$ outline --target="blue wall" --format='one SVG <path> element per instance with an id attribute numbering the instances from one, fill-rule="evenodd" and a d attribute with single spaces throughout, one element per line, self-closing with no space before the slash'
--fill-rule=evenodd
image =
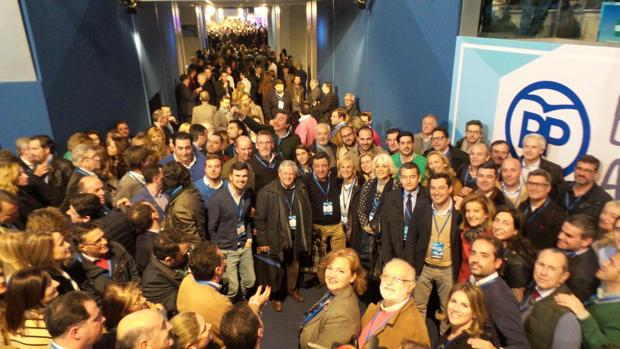
<path id="1" fill-rule="evenodd" d="M 14 141 L 17 137 L 25 135 L 44 134 L 51 134 L 51 127 L 42 87 L 40 82 L 35 81 L 33 82 L 22 82 L 0 83 L 0 145 L 4 148 L 14 149 Z"/>
<path id="2" fill-rule="evenodd" d="M 400 0 L 396 1 L 376 0 L 370 2 L 371 8 L 359 11 L 352 1 L 335 1 L 319 2 L 317 30 L 318 52 L 318 73 L 320 81 L 333 81 L 337 87 L 340 100 L 349 91 L 359 97 L 361 109 L 373 111 L 374 126 L 381 132 L 391 127 L 399 127 L 415 131 L 419 131 L 421 118 L 428 113 L 435 113 L 443 123 L 447 123 L 449 107 L 454 49 L 459 26 L 461 1 L 453 0 Z"/>
<path id="3" fill-rule="evenodd" d="M 0 105 L 3 109 L 0 121 L 0 143 L 8 148 L 17 136 L 43 133 L 51 135 L 63 149 L 68 136 L 74 132 L 94 129 L 103 133 L 112 127 L 115 120 L 126 119 L 134 132 L 145 129 L 149 124 L 148 99 L 159 92 L 163 102 L 174 106 L 174 85 L 178 74 L 176 68 L 176 45 L 173 28 L 170 3 L 140 3 L 137 15 L 130 15 L 118 0 L 21 0 L 23 18 L 29 37 L 34 62 L 38 69 L 38 81 L 21 83 L 0 83 Z"/>

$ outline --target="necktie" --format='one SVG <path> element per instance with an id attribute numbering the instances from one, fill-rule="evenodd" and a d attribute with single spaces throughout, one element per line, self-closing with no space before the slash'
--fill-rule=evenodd
<path id="1" fill-rule="evenodd" d="M 408 224 L 411 218 L 413 208 L 412 205 L 412 196 L 411 194 L 407 194 L 407 198 L 405 207 L 406 211 L 405 218 L 405 223 Z"/>
<path id="2" fill-rule="evenodd" d="M 536 289 L 535 288 L 531 295 L 531 303 L 534 303 L 538 301 L 541 297 L 541 296 L 540 292 Z"/>

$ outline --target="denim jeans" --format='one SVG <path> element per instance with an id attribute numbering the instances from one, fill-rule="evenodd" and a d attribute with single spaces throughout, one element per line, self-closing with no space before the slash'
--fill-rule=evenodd
<path id="1" fill-rule="evenodd" d="M 231 298 L 235 298 L 241 288 L 241 295 L 245 298 L 248 290 L 254 286 L 256 280 L 253 261 L 252 248 L 240 248 L 235 250 L 222 250 L 222 252 L 226 258 L 226 270 L 222 278 L 228 283 L 227 297 Z"/>

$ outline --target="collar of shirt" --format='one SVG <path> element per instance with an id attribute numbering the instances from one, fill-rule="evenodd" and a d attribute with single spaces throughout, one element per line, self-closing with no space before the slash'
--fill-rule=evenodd
<path id="1" fill-rule="evenodd" d="M 443 155 L 448 156 L 448 155 L 450 151 L 450 147 L 447 147 L 445 151 L 444 150 Z"/>
<path id="2" fill-rule="evenodd" d="M 19 158 L 31 169 L 35 168 L 34 167 L 34 164 L 31 162 L 22 157 Z"/>
<path id="3" fill-rule="evenodd" d="M 101 259 L 102 258 L 95 258 L 88 255 L 84 253 L 81 253 L 82 256 L 87 260 L 93 263 L 95 263 Z"/>
<path id="4" fill-rule="evenodd" d="M 79 167 L 79 169 L 85 173 L 90 176 L 96 176 L 96 173 L 93 172 L 85 169 L 83 167 Z"/>
<path id="5" fill-rule="evenodd" d="M 616 299 L 620 298 L 620 292 L 612 293 L 606 293 L 602 286 L 597 289 L 597 291 L 596 296 L 597 300 L 604 301 L 607 299 Z"/>
<path id="6" fill-rule="evenodd" d="M 557 288 L 555 288 L 544 290 L 540 290 L 536 285 L 536 290 L 539 292 L 540 296 L 539 300 L 541 300 L 552 294 Z"/>
<path id="7" fill-rule="evenodd" d="M 215 186 L 211 186 L 206 175 L 203 178 L 203 180 L 206 186 L 213 189 L 217 189 L 221 188 L 224 183 L 224 180 L 220 178 L 219 184 Z"/>
<path id="8" fill-rule="evenodd" d="M 517 186 L 516 190 L 510 191 L 509 188 L 502 183 L 501 185 L 502 191 L 505 195 L 513 197 L 516 196 L 521 193 L 522 189 L 523 189 L 523 185 L 519 182 L 519 183 Z"/>
<path id="9" fill-rule="evenodd" d="M 410 299 L 410 297 L 407 297 L 406 299 L 398 303 L 386 307 L 382 301 L 380 305 L 381 310 L 389 313 L 392 312 L 396 311 L 402 308 Z"/>
<path id="10" fill-rule="evenodd" d="M 540 157 L 534 164 L 528 165 L 526 163 L 524 158 L 521 163 L 522 163 L 522 167 L 527 170 L 531 170 L 538 169 L 540 165 L 541 159 L 540 161 Z"/>
<path id="11" fill-rule="evenodd" d="M 210 285 L 216 289 L 221 291 L 222 285 L 213 281 L 206 281 L 205 283 L 209 284 Z"/>
<path id="12" fill-rule="evenodd" d="M 145 184 L 145 180 L 143 174 L 133 171 L 128 171 L 128 172 L 132 177 L 140 182 L 140 183 Z"/>
<path id="13" fill-rule="evenodd" d="M 300 121 L 298 122 L 304 121 L 312 117 L 311 116 L 310 114 L 305 115 L 303 114 L 299 114 L 301 115 L 298 121 Z"/>
<path id="14" fill-rule="evenodd" d="M 409 191 L 403 190 L 403 197 L 405 201 L 406 199 L 408 194 L 411 194 L 412 198 L 412 199 L 416 197 L 418 197 L 417 196 L 419 192 L 419 185 L 415 190 L 411 191 Z"/>
<path id="15" fill-rule="evenodd" d="M 285 190 L 290 190 L 295 189 L 295 182 L 293 182 L 292 186 L 289 188 L 284 187 L 282 184 L 283 183 L 280 183 L 281 187 Z"/>
<path id="16" fill-rule="evenodd" d="M 469 280 L 471 284 L 473 284 L 477 286 L 482 286 L 484 285 L 492 282 L 499 277 L 499 273 L 495 272 L 494 273 L 476 281 L 475 277 L 471 274 Z"/>
<path id="17" fill-rule="evenodd" d="M 237 205 L 239 205 L 241 198 L 242 196 L 243 198 L 244 190 L 238 197 L 237 194 L 231 183 L 228 184 L 228 189 L 233 199 Z"/>
<path id="18" fill-rule="evenodd" d="M 175 161 L 181 164 L 188 169 L 191 169 L 195 164 L 197 160 L 195 154 L 194 154 L 192 162 L 187 166 L 180 161 L 176 156 L 176 154 L 173 154 L 173 157 Z"/>
<path id="19" fill-rule="evenodd" d="M 451 211 L 453 207 L 453 202 L 451 198 L 450 199 L 450 204 L 448 208 L 443 211 L 438 211 L 436 208 L 434 202 L 432 205 L 433 214 L 435 214 L 439 216 L 444 216 L 448 215 Z"/>

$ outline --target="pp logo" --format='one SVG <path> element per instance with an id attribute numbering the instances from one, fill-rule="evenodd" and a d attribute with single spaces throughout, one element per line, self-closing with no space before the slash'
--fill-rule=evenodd
<path id="1" fill-rule="evenodd" d="M 523 147 L 523 138 L 530 133 L 539 133 L 548 141 L 547 154 L 551 160 L 557 163 L 563 168 L 565 176 L 573 172 L 577 159 L 586 153 L 590 142 L 590 125 L 586 109 L 577 95 L 565 85 L 551 81 L 540 81 L 531 84 L 522 89 L 515 97 L 511 103 L 506 116 L 505 130 L 506 140 L 510 145 L 514 156 L 518 156 L 515 149 Z"/>

